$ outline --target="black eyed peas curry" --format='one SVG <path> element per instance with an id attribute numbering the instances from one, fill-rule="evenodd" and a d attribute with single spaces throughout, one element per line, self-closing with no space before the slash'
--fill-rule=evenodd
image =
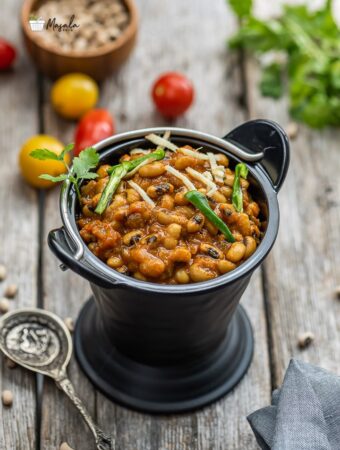
<path id="1" fill-rule="evenodd" d="M 169 136 L 148 135 L 147 139 L 157 146 L 156 150 L 135 149 L 122 157 L 116 166 L 102 165 L 97 170 L 98 178 L 91 180 L 81 187 L 81 213 L 78 219 L 80 233 L 91 252 L 112 268 L 123 274 L 130 275 L 140 280 L 174 285 L 205 281 L 217 277 L 234 269 L 253 254 L 263 235 L 259 205 L 253 200 L 248 190 L 247 169 L 244 164 L 238 164 L 233 172 L 229 167 L 228 158 L 223 154 L 204 153 L 187 145 L 179 148 L 168 140 Z"/>

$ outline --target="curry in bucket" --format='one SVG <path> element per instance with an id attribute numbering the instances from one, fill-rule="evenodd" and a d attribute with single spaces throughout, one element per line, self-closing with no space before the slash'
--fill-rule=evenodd
<path id="1" fill-rule="evenodd" d="M 233 270 L 253 254 L 261 240 L 263 233 L 259 206 L 249 193 L 248 170 L 244 163 L 237 164 L 234 171 L 230 169 L 228 159 L 223 153 L 205 153 L 203 149 L 195 149 L 188 145 L 179 148 L 169 140 L 169 132 L 162 137 L 152 134 L 146 137 L 153 149 L 134 149 L 120 158 L 120 165 L 101 165 L 97 170 L 98 177 L 82 185 L 80 192 L 81 211 L 77 221 L 81 236 L 92 253 L 113 269 L 140 280 L 173 285 L 207 281 Z"/>

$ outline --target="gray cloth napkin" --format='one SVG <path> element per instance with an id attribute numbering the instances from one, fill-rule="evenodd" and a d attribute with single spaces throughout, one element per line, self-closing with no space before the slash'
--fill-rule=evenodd
<path id="1" fill-rule="evenodd" d="M 330 373 L 325 370 L 298 360 L 292 359 L 287 370 L 281 388 L 273 392 L 271 405 L 254 412 L 247 418 L 258 442 L 262 450 L 340 450 L 340 377 Z"/>

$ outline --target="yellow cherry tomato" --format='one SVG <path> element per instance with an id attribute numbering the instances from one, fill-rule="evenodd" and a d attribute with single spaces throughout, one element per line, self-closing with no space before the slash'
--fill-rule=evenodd
<path id="1" fill-rule="evenodd" d="M 99 94 L 99 89 L 97 83 L 90 77 L 81 73 L 72 73 L 63 76 L 56 81 L 53 86 L 51 92 L 51 99 L 54 109 L 63 117 L 69 119 L 78 119 L 95 106 L 97 102 Z"/>
<path id="2" fill-rule="evenodd" d="M 57 176 L 67 172 L 67 169 L 61 161 L 47 160 L 38 160 L 31 157 L 30 154 L 33 150 L 45 148 L 57 154 L 61 153 L 64 147 L 64 145 L 57 139 L 51 136 L 42 134 L 33 136 L 25 142 L 19 154 L 19 164 L 22 176 L 33 187 L 44 189 L 51 188 L 57 184 L 40 178 L 38 177 L 43 174 L 48 174 L 52 176 Z M 71 160 L 70 156 L 68 153 L 65 157 L 64 161 L 69 165 Z"/>

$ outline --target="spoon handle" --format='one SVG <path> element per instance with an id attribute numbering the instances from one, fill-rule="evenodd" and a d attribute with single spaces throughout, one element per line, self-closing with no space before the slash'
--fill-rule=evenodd
<path id="1" fill-rule="evenodd" d="M 73 385 L 69 379 L 65 375 L 63 378 L 56 380 L 56 383 L 63 391 L 69 398 L 76 407 L 82 416 L 84 420 L 92 432 L 94 436 L 96 444 L 98 450 L 114 450 L 114 443 L 112 438 L 108 435 L 103 432 L 95 423 L 88 412 L 83 403 L 80 399 L 76 393 Z"/>

